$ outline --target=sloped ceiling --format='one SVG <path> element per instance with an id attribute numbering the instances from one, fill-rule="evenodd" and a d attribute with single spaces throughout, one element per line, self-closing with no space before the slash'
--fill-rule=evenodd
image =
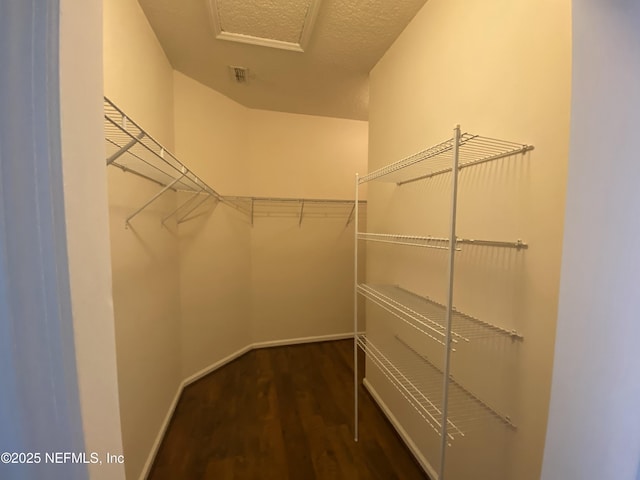
<path id="1" fill-rule="evenodd" d="M 320 0 L 317 5 L 317 15 L 301 51 L 288 50 L 215 38 L 222 31 L 252 37 L 269 39 L 296 44 L 301 40 L 302 30 L 313 2 L 309 0 L 138 0 L 174 68 L 208 86 L 249 107 L 261 109 L 365 120 L 368 115 L 368 73 L 427 0 Z M 229 72 L 229 65 L 249 68 L 249 83 L 236 84 Z M 214 26 L 214 10 L 217 14 L 218 30 Z"/>

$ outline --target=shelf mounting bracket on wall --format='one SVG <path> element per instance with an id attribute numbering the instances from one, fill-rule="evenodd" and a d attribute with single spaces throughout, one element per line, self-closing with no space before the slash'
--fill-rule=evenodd
<path id="1" fill-rule="evenodd" d="M 178 213 L 182 208 L 189 204 L 198 196 L 199 196 L 200 192 L 195 192 L 184 202 L 177 207 L 172 212 L 161 219 L 161 224 L 164 225 L 167 220 Z"/>
<path id="2" fill-rule="evenodd" d="M 189 217 L 189 215 L 195 211 L 202 205 L 210 198 L 213 198 L 210 196 L 205 196 L 202 200 L 196 203 L 196 205 L 191 208 L 181 217 L 177 220 L 177 223 L 180 224 L 187 220 Z"/>
<path id="3" fill-rule="evenodd" d="M 181 176 L 175 179 L 170 183 L 163 188 L 133 213 L 126 218 L 125 223 L 125 227 L 129 226 L 131 220 L 140 213 L 147 207 L 161 196 L 168 190 L 170 189 L 182 179 L 187 173 L 183 173 Z"/>
<path id="4" fill-rule="evenodd" d="M 346 223 L 345 226 L 346 227 L 350 224 L 353 217 L 354 211 L 356 206 L 356 202 L 355 201 L 353 206 L 354 207 L 352 207 Z"/>
<path id="5" fill-rule="evenodd" d="M 299 222 L 298 226 L 301 227 L 302 219 L 303 218 L 304 204 L 305 204 L 304 199 L 301 202 L 300 212 L 299 217 Z"/>
<path id="6" fill-rule="evenodd" d="M 146 132 L 142 131 L 132 139 L 125 145 L 123 146 L 116 152 L 107 158 L 107 165 L 110 165 L 121 156 L 125 153 L 138 142 L 142 140 Z"/>

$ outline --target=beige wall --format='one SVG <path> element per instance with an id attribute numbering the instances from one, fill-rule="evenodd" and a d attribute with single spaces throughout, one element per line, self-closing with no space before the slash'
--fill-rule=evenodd
<path id="1" fill-rule="evenodd" d="M 175 221 L 168 221 L 166 227 L 161 226 L 160 219 L 176 207 L 176 195 L 172 192 L 164 195 L 133 220 L 130 229 L 124 226 L 124 219 L 156 193 L 160 187 L 145 180 L 110 167 L 108 171 L 114 307 L 116 322 L 116 341 L 122 430 L 127 478 L 139 478 L 182 380 L 180 350 L 180 297 L 178 243 Z M 173 106 L 172 69 L 136 0 L 109 0 L 104 2 L 104 93 L 160 142 L 169 148 L 173 148 Z"/>
<path id="2" fill-rule="evenodd" d="M 354 222 L 346 225 L 350 207 L 331 208 L 307 205 L 300 225 L 296 206 L 290 214 L 278 218 L 277 210 L 263 212 L 272 216 L 255 216 L 251 239 L 251 255 L 252 329 L 254 342 L 260 342 L 348 333 L 353 330 L 353 248 Z M 367 122 L 256 110 L 249 111 L 249 135 L 247 154 L 251 195 L 277 197 L 350 199 L 354 197 L 354 173 L 365 171 L 367 158 Z"/>
<path id="3" fill-rule="evenodd" d="M 536 145 L 534 152 L 522 159 L 509 159 L 463 171 L 460 175 L 458 236 L 511 241 L 521 238 L 532 246 L 526 252 L 504 251 L 486 247 L 467 248 L 457 256 L 454 304 L 463 311 L 521 333 L 526 339 L 517 345 L 487 342 L 462 349 L 453 356 L 453 372 L 457 377 L 510 415 L 518 426 L 517 433 L 507 436 L 487 431 L 485 437 L 474 431 L 448 449 L 447 478 L 467 478 L 492 474 L 491 478 L 538 479 L 540 472 L 548 404 L 557 306 L 568 145 L 570 82 L 570 2 L 430 0 L 371 72 L 370 134 L 370 169 L 375 169 L 450 137 L 454 124 L 461 123 L 464 131 Z M 400 188 L 369 185 L 369 225 L 373 231 L 442 236 L 448 233 L 449 175 Z M 432 251 L 413 252 L 404 248 L 371 246 L 368 251 L 369 282 L 397 283 L 444 302 L 446 289 L 446 257 Z M 370 380 L 431 464 L 438 469 L 437 437 L 403 406 L 403 400 L 370 369 Z M 425 348 L 441 361 L 443 350 Z"/>
<path id="4" fill-rule="evenodd" d="M 129 115 L 144 129 L 168 149 L 174 149 L 173 118 L 173 87 L 172 68 L 163 51 L 137 0 L 104 0 L 104 94 Z"/>
<path id="5" fill-rule="evenodd" d="M 189 220 L 180 224 L 180 270 L 182 318 L 183 378 L 189 377 L 251 344 L 249 283 L 250 275 L 250 234 L 248 218 L 225 204 L 216 204 L 210 200 L 189 216 Z M 246 177 L 246 166 L 243 153 L 245 133 L 243 127 L 247 109 L 178 72 L 174 72 L 175 112 L 174 119 L 177 155 L 207 183 L 220 192 L 241 191 Z"/>
<path id="6" fill-rule="evenodd" d="M 352 329 L 353 222 L 346 226 L 349 208 L 315 210 L 316 215 L 305 216 L 301 226 L 296 215 L 272 216 L 255 215 L 253 228 L 246 216 L 221 203 L 207 221 L 199 219 L 181 224 L 181 275 L 183 304 L 185 375 L 191 375 L 250 343 L 346 333 Z M 222 194 L 282 197 L 353 198 L 353 174 L 366 169 L 367 123 L 363 122 L 247 109 L 176 71 L 175 76 L 175 129 L 178 155 Z"/>
<path id="7" fill-rule="evenodd" d="M 249 169 L 249 191 L 251 195 L 270 197 L 342 198 L 346 199 L 354 197 L 353 180 L 356 172 L 364 173 L 367 168 L 367 122 L 325 117 L 258 110 L 249 110 L 248 125 L 247 157 Z"/>
<path id="8" fill-rule="evenodd" d="M 112 293 L 108 222 L 106 174 L 102 160 L 104 156 L 102 124 L 102 13 L 101 2 L 76 2 L 61 0 L 60 5 L 60 101 L 66 228 L 77 372 L 86 452 L 122 454 L 122 445 L 115 349 L 114 316 L 111 298 Z M 125 478 L 124 466 L 118 464 L 88 465 L 91 480 L 116 480 Z"/>

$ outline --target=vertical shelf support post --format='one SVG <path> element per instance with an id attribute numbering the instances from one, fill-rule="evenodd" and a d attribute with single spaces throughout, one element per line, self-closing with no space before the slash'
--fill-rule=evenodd
<path id="1" fill-rule="evenodd" d="M 358 175 L 356 172 L 355 181 L 355 193 L 354 210 L 351 212 L 355 212 L 354 223 L 355 232 L 354 235 L 354 440 L 358 442 L 358 366 L 358 293 L 357 289 L 358 283 L 358 208 L 359 201 L 358 199 L 359 179 Z"/>
<path id="2" fill-rule="evenodd" d="M 456 245 L 456 224 L 457 202 L 458 174 L 460 131 L 460 126 L 458 125 L 454 128 L 453 144 L 452 167 L 452 182 L 449 243 L 448 284 L 448 293 L 446 313 L 446 321 L 444 358 L 442 414 L 441 427 L 441 443 L 440 460 L 438 480 L 444 480 L 447 440 L 448 404 L 451 348 L 452 326 L 453 302 L 454 269 Z"/>

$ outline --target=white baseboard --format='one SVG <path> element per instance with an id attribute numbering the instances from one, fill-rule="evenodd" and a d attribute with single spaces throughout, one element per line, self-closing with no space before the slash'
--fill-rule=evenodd
<path id="1" fill-rule="evenodd" d="M 353 333 L 344 333 L 342 334 L 335 334 L 316 336 L 293 338 L 281 340 L 276 340 L 253 343 L 249 349 L 266 348 L 299 344 L 339 340 L 353 338 Z"/>
<path id="2" fill-rule="evenodd" d="M 365 377 L 363 380 L 363 385 L 371 395 L 385 415 L 394 427 L 406 445 L 427 474 L 434 480 L 438 478 L 438 473 L 419 450 L 417 446 L 406 431 L 399 422 L 377 392 L 368 381 Z"/>
<path id="3" fill-rule="evenodd" d="M 345 339 L 353 337 L 353 333 L 344 333 L 318 336 L 304 337 L 281 340 L 277 340 L 253 343 L 242 348 L 222 359 L 186 378 L 179 386 L 154 442 L 152 448 L 138 480 L 146 480 L 172 417 L 180 397 L 185 387 L 209 374 L 254 349 L 309 343 L 328 341 Z"/>
<path id="4" fill-rule="evenodd" d="M 253 345 L 249 345 L 240 349 L 224 358 L 186 378 L 183 382 L 181 386 L 182 389 L 218 369 L 243 355 L 253 349 Z"/>
<path id="5" fill-rule="evenodd" d="M 151 449 L 150 455 L 149 455 L 139 478 L 141 480 L 145 480 L 150 472 L 151 467 L 154 461 L 161 443 L 163 439 L 169 424 L 173 416 L 174 412 L 183 390 L 184 386 L 184 382 L 179 385 L 179 386 L 163 422 L 154 442 Z"/>

